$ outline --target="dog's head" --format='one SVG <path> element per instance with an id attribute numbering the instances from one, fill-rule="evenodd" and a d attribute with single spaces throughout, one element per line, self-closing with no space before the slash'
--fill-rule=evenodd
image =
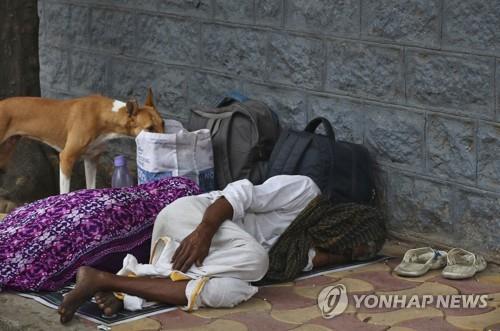
<path id="1" fill-rule="evenodd" d="M 146 101 L 143 107 L 140 107 L 136 100 L 131 100 L 126 103 L 126 107 L 129 119 L 128 124 L 129 130 L 132 135 L 136 136 L 143 130 L 150 132 L 161 133 L 165 132 L 164 122 L 156 108 L 153 101 L 153 96 L 152 89 L 148 87 L 148 92 L 147 96 Z"/>

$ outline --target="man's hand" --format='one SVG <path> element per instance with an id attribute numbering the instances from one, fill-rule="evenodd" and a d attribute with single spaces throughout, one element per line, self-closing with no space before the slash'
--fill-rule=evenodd
<path id="1" fill-rule="evenodd" d="M 176 250 L 172 258 L 173 268 L 174 270 L 178 270 L 185 273 L 194 263 L 199 267 L 202 265 L 203 261 L 206 257 L 208 255 L 213 235 L 212 231 L 206 229 L 202 226 L 199 226 L 181 242 L 180 246 Z"/>
<path id="2" fill-rule="evenodd" d="M 233 215 L 233 209 L 230 203 L 223 197 L 218 199 L 207 208 L 204 214 L 202 221 L 193 232 L 184 238 L 172 257 L 173 269 L 185 272 L 195 263 L 198 267 L 202 265 L 203 261 L 206 257 L 208 255 L 212 239 L 219 228 L 224 221 L 232 219 Z"/>

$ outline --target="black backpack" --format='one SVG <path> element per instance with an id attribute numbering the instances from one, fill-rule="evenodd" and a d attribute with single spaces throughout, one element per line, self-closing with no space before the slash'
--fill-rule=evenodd
<path id="1" fill-rule="evenodd" d="M 283 131 L 278 140 L 271 155 L 267 176 L 268 178 L 275 175 L 286 174 L 292 175 L 297 174 L 309 176 L 316 183 L 323 193 L 328 196 L 333 203 L 355 202 L 365 204 L 373 203 L 375 196 L 375 190 L 372 172 L 372 162 L 368 150 L 362 145 L 341 141 L 336 141 L 333 129 L 329 121 L 321 116 L 309 122 L 304 131 L 296 131 L 289 129 Z M 322 123 L 327 135 L 315 134 L 316 129 Z"/>
<path id="2" fill-rule="evenodd" d="M 217 189 L 223 189 L 228 184 L 236 180 L 245 178 L 250 180 L 253 184 L 261 184 L 266 178 L 267 164 L 274 146 L 279 136 L 280 130 L 278 118 L 274 112 L 261 102 L 253 100 L 238 101 L 229 97 L 220 102 L 217 108 L 202 108 L 192 109 L 188 125 L 190 131 L 207 128 L 211 131 L 214 159 L 215 177 Z"/>

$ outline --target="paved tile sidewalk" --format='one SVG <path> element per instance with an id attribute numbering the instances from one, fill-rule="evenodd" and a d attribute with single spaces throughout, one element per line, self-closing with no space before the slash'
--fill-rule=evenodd
<path id="1" fill-rule="evenodd" d="M 310 279 L 282 285 L 263 288 L 254 298 L 235 309 L 205 309 L 195 312 L 190 315 L 182 312 L 172 312 L 146 319 L 159 323 L 152 329 L 159 330 L 181 329 L 188 330 L 292 330 L 408 330 L 500 330 L 500 276 L 497 269 L 493 266 L 474 279 L 463 281 L 451 281 L 442 279 L 437 271 L 423 277 L 407 280 L 394 275 L 391 271 L 399 260 L 393 260 L 387 263 L 380 263 L 354 270 L 328 274 Z M 486 309 L 438 309 L 434 308 L 418 309 L 381 309 L 373 310 L 362 308 L 357 310 L 351 304 L 343 315 L 328 320 L 323 319 L 316 305 L 317 294 L 325 285 L 345 284 L 349 293 L 404 294 L 434 295 L 459 294 L 492 294 Z M 150 328 L 151 324 L 146 328 L 142 320 L 112 330 L 144 330 Z M 188 317 L 188 324 L 183 324 L 184 316 Z"/>

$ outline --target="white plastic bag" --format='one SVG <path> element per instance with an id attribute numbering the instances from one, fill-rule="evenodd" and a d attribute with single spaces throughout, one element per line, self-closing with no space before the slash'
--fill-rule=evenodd
<path id="1" fill-rule="evenodd" d="M 137 152 L 138 179 L 140 184 L 165 177 L 178 176 L 188 177 L 197 183 L 203 191 L 207 192 L 215 189 L 213 152 L 210 131 L 207 129 L 201 129 L 196 131 L 190 132 L 183 128 L 180 122 L 173 120 L 165 120 L 165 134 L 147 132 L 143 130 L 136 138 Z"/>

